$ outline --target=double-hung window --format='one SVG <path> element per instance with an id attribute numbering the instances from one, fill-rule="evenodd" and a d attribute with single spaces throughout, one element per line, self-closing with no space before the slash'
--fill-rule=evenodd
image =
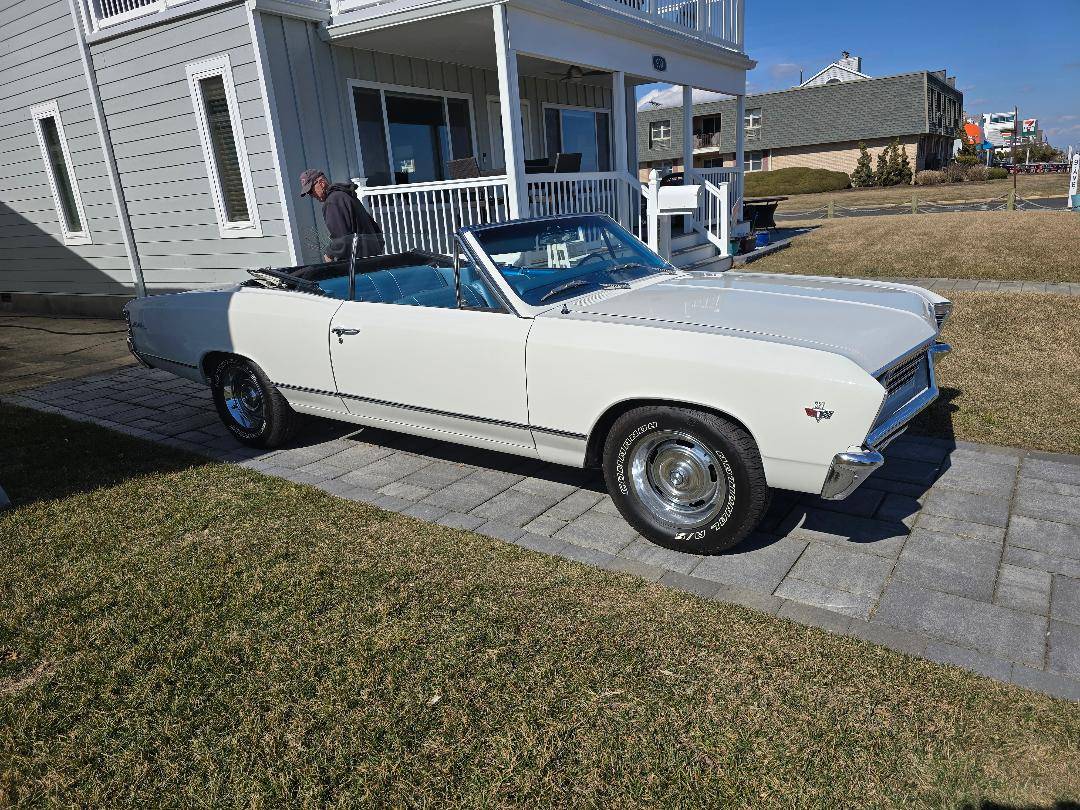
<path id="1" fill-rule="evenodd" d="M 64 133 L 57 102 L 55 100 L 32 108 L 31 113 L 42 154 L 48 180 L 57 211 L 64 243 L 68 245 L 91 244 L 92 240 L 87 223 L 73 165 Z"/>
<path id="2" fill-rule="evenodd" d="M 763 168 L 763 152 L 755 150 L 753 151 L 746 151 L 744 154 L 744 172 L 752 172 L 761 171 Z"/>
<path id="3" fill-rule="evenodd" d="M 752 108 L 745 111 L 745 120 L 744 118 L 745 129 L 750 130 L 756 130 L 760 128 L 762 121 L 761 108 Z"/>
<path id="4" fill-rule="evenodd" d="M 650 149 L 654 149 L 669 148 L 671 144 L 671 121 L 666 119 L 664 120 L 654 121 L 650 123 L 649 137 Z"/>
<path id="5" fill-rule="evenodd" d="M 240 237 L 261 236 L 262 232 L 253 189 L 241 118 L 233 84 L 231 65 L 227 54 L 187 66 L 190 89 L 220 231 L 221 237 Z"/>

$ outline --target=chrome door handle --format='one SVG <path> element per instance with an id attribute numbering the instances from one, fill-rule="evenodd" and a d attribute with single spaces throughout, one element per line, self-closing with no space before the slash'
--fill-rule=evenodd
<path id="1" fill-rule="evenodd" d="M 339 343 L 343 343 L 343 336 L 352 336 L 360 334 L 360 329 L 341 328 L 332 328 L 330 331 L 338 337 Z"/>

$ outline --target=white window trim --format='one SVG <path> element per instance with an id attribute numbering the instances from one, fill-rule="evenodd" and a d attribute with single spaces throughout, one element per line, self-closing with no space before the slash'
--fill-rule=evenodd
<path id="1" fill-rule="evenodd" d="M 449 112 L 445 100 L 450 98 L 466 100 L 468 106 L 473 154 L 479 162 L 480 155 L 473 96 L 469 94 L 422 87 L 409 86 L 355 79 L 348 79 L 346 87 L 346 101 L 352 123 L 357 160 L 364 176 L 368 174 L 364 161 L 360 143 L 358 124 L 356 118 L 353 88 L 373 89 L 379 92 L 382 120 L 389 164 L 391 185 L 396 185 L 396 174 L 386 106 L 386 93 L 403 93 L 441 98 L 443 102 L 444 114 L 449 125 Z M 438 182 L 455 182 L 447 180 Z"/>
<path id="2" fill-rule="evenodd" d="M 744 129 L 749 130 L 755 130 L 760 129 L 762 122 L 762 108 L 754 108 L 746 110 L 744 117 Z M 753 123 L 754 116 L 750 113 L 756 113 L 757 123 Z"/>
<path id="3" fill-rule="evenodd" d="M 672 135 L 671 130 L 671 119 L 659 119 L 649 123 L 649 135 L 650 149 L 665 148 L 670 148 Z M 667 132 L 667 136 L 654 137 L 653 129 L 655 126 L 657 130 L 662 131 L 666 128 Z"/>
<path id="4" fill-rule="evenodd" d="M 189 86 L 219 226 L 219 233 L 222 238 L 262 237 L 262 229 L 252 182 L 246 141 L 235 93 L 230 59 L 226 53 L 217 57 L 186 65 Z M 199 86 L 199 81 L 214 76 L 222 76 L 234 137 L 237 143 L 237 155 L 249 217 L 248 221 L 238 222 L 228 221 L 220 179 L 216 164 L 205 111 L 205 106 Z"/>
<path id="5" fill-rule="evenodd" d="M 541 121 L 543 133 L 544 150 L 548 157 L 554 158 L 547 142 L 546 110 L 550 108 L 564 110 L 573 110 L 593 112 L 605 112 L 609 115 L 608 144 L 613 165 L 615 161 L 614 147 L 615 129 L 616 129 L 611 107 L 596 107 L 572 105 L 550 102 L 545 102 L 542 106 Z M 561 140 L 564 136 L 562 131 L 563 125 L 561 115 L 559 120 Z"/>
<path id="6" fill-rule="evenodd" d="M 31 109 L 31 115 L 41 151 L 46 173 L 56 209 L 63 240 L 65 245 L 87 245 L 93 243 L 83 205 L 76 175 L 66 139 L 57 101 L 53 100 L 36 106 Z M 53 170 L 43 130 L 40 121 L 45 118 L 54 118 L 63 156 L 71 183 L 74 202 L 82 227 L 81 231 L 69 231 L 64 215 L 59 189 Z"/>

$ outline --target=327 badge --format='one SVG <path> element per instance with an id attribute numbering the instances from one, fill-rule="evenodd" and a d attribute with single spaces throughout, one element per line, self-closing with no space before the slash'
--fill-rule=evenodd
<path id="1" fill-rule="evenodd" d="M 819 423 L 824 420 L 829 420 L 833 415 L 834 411 L 827 410 L 824 402 L 816 401 L 813 407 L 807 407 L 804 409 L 807 416 L 814 419 Z"/>

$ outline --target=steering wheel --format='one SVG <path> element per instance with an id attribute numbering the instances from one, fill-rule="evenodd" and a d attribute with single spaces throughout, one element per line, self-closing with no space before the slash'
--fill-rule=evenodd
<path id="1" fill-rule="evenodd" d="M 579 266 L 593 260 L 605 260 L 608 258 L 603 251 L 592 251 L 581 258 L 574 266 Z"/>

